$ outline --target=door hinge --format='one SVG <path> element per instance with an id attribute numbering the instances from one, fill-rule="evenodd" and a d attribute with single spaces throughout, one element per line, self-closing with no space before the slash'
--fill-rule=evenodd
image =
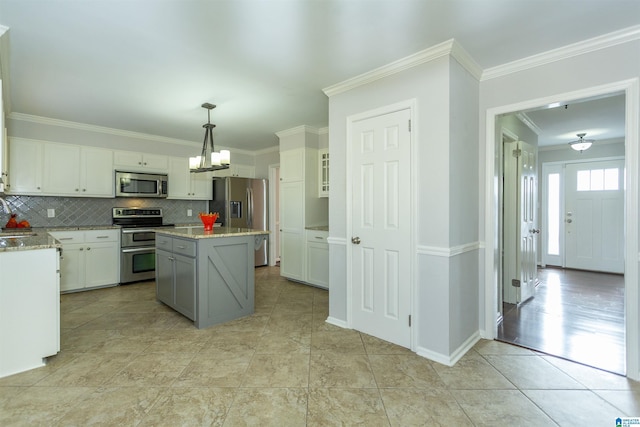
<path id="1" fill-rule="evenodd" d="M 409 320 L 408 318 L 409 322 L 407 323 L 409 323 L 409 327 L 411 327 L 411 315 L 409 315 Z"/>
<path id="2" fill-rule="evenodd" d="M 518 279 L 512 279 L 512 286 L 515 287 L 521 287 L 521 281 Z"/>
<path id="3" fill-rule="evenodd" d="M 517 158 L 521 156 L 522 154 L 522 150 L 520 149 L 516 149 L 515 151 L 514 149 L 512 153 L 513 157 Z"/>
<path id="4" fill-rule="evenodd" d="M 411 132 L 411 121 L 409 118 L 408 123 L 408 131 Z"/>

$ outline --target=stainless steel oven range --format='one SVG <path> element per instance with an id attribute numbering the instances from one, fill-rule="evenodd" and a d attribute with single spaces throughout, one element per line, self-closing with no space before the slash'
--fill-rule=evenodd
<path id="1" fill-rule="evenodd" d="M 113 224 L 121 226 L 121 266 L 120 283 L 124 284 L 139 281 L 155 279 L 155 228 L 163 226 L 162 208 L 123 208 L 113 208 L 112 215 Z"/>

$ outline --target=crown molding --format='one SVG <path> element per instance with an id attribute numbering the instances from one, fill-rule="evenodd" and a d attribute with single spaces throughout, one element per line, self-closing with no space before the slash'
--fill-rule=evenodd
<path id="1" fill-rule="evenodd" d="M 161 136 L 130 131 L 75 122 L 49 118 L 21 113 L 17 113 L 13 112 L 8 115 L 9 119 L 34 123 L 45 125 L 62 127 L 79 130 L 106 134 L 130 138 L 139 139 L 191 147 L 199 147 L 201 143 L 197 142 L 165 137 Z M 236 148 L 216 144 L 217 149 L 228 149 L 234 153 L 250 155 L 262 154 L 274 151 L 278 151 L 278 147 L 270 147 L 266 149 L 258 151 L 259 152 Z"/>
<path id="2" fill-rule="evenodd" d="M 453 39 L 449 40 L 390 63 L 383 66 L 323 89 L 323 92 L 329 97 L 348 91 L 355 88 L 375 81 L 442 57 L 450 55 L 456 59 L 463 67 L 479 80 L 482 74 L 482 70 L 469 54 Z"/>
<path id="3" fill-rule="evenodd" d="M 522 112 L 518 113 L 516 113 L 516 117 L 532 131 L 537 135 L 541 135 L 542 131 L 535 123 L 526 113 Z"/>
<path id="4" fill-rule="evenodd" d="M 621 44 L 640 39 L 640 25 L 638 25 L 589 39 L 531 56 L 517 60 L 484 70 L 479 81 L 489 80 L 554 62 Z"/>
<path id="5" fill-rule="evenodd" d="M 198 143 L 193 141 L 189 141 L 149 134 L 142 133 L 106 127 L 75 122 L 32 115 L 13 112 L 9 114 L 9 119 L 34 123 L 51 126 L 61 127 L 85 131 L 107 134 L 137 139 L 150 140 L 172 144 L 190 146 L 198 145 Z"/>
<path id="6" fill-rule="evenodd" d="M 298 134 L 303 133 L 312 133 L 310 134 L 320 135 L 322 130 L 311 126 L 301 125 L 296 127 L 276 132 L 276 136 L 280 138 L 284 137 Z"/>

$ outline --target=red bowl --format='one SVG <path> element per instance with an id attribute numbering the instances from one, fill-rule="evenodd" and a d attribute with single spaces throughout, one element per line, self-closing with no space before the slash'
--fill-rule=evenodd
<path id="1" fill-rule="evenodd" d="M 216 214 L 200 214 L 199 216 L 204 226 L 204 231 L 209 231 L 213 230 L 213 228 L 214 224 L 218 217 L 218 215 Z"/>

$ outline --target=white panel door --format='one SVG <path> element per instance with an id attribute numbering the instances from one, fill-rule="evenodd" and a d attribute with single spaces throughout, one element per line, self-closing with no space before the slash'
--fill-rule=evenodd
<path id="1" fill-rule="evenodd" d="M 520 186 L 519 193 L 519 213 L 518 217 L 520 221 L 519 240 L 519 247 L 517 252 L 520 283 L 517 301 L 521 303 L 534 296 L 537 279 L 537 244 L 539 233 L 537 226 L 537 148 L 523 141 L 518 141 L 518 146 L 520 153 L 518 164 L 518 170 Z"/>
<path id="2" fill-rule="evenodd" d="M 624 160 L 612 160 L 571 164 L 566 166 L 565 211 L 565 257 L 566 267 L 570 268 L 617 273 L 624 273 Z"/>
<path id="3" fill-rule="evenodd" d="M 537 245 L 539 233 L 537 226 L 537 182 L 536 147 L 522 141 L 505 142 L 504 161 L 504 190 L 503 247 L 504 251 L 503 290 L 503 301 L 512 304 L 519 304 L 534 296 L 535 286 L 537 279 Z"/>
<path id="4" fill-rule="evenodd" d="M 354 175 L 352 193 L 353 200 L 352 231 L 352 327 L 357 330 L 405 347 L 410 347 L 410 257 L 410 228 L 409 215 L 411 203 L 410 194 L 410 134 L 409 130 L 410 110 L 404 110 L 355 122 L 352 126 L 352 170 Z"/>

